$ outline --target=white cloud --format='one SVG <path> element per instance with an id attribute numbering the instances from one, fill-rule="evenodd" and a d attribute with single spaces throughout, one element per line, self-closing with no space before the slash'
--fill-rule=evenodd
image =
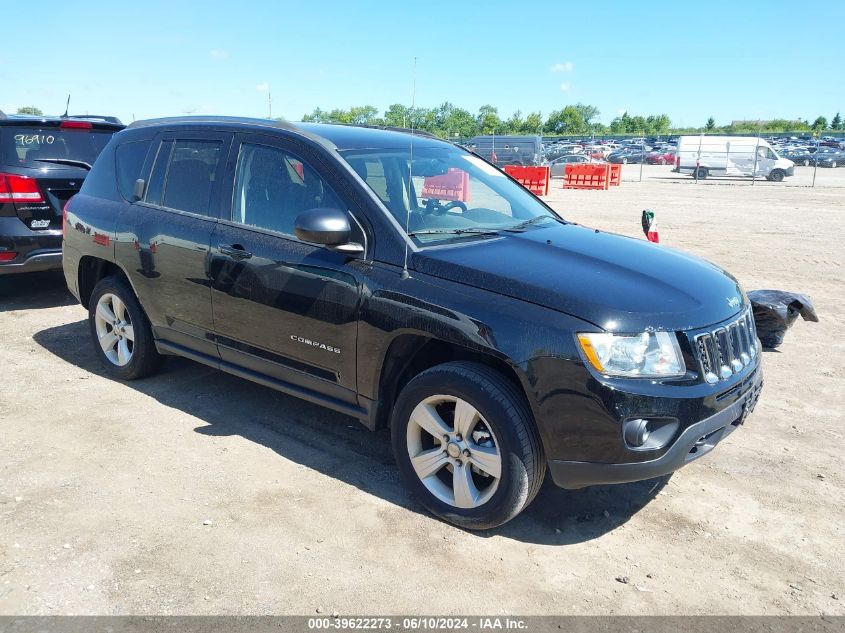
<path id="1" fill-rule="evenodd" d="M 561 83 L 560 86 L 560 90 L 564 92 L 565 92 L 569 91 L 570 87 L 570 84 L 566 83 Z"/>
<path id="2" fill-rule="evenodd" d="M 620 116 L 621 116 L 626 113 L 627 110 L 623 108 L 621 108 L 617 110 L 617 115 Z"/>
<path id="3" fill-rule="evenodd" d="M 209 51 L 209 58 L 216 60 L 222 60 L 228 58 L 228 51 L 221 49 L 216 49 L 216 48 Z"/>
<path id="4" fill-rule="evenodd" d="M 570 61 L 566 61 L 568 62 L 554 64 L 550 67 L 550 71 L 554 73 L 559 73 L 563 72 L 567 73 L 572 71 L 574 67 L 573 63 Z"/>
<path id="5" fill-rule="evenodd" d="M 257 85 L 256 86 L 256 90 L 259 92 L 265 93 L 269 92 L 270 88 L 270 87 L 269 83 L 265 81 Z"/>

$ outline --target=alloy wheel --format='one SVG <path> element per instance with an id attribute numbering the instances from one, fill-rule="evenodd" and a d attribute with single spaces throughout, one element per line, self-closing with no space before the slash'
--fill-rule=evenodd
<path id="1" fill-rule="evenodd" d="M 420 402 L 413 411 L 407 426 L 407 448 L 413 470 L 424 485 L 439 501 L 458 508 L 470 509 L 479 507 L 489 501 L 498 488 L 502 474 L 502 458 L 500 445 L 491 428 L 474 406 L 459 397 L 444 395 L 434 395 Z"/>
<path id="2" fill-rule="evenodd" d="M 127 365 L 133 357 L 135 335 L 130 315 L 125 304 L 117 295 L 110 293 L 104 293 L 98 301 L 94 317 L 98 342 L 106 358 L 115 365 L 121 367 Z"/>

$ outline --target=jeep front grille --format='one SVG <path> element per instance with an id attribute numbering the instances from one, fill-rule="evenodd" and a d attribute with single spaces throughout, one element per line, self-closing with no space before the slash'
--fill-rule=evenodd
<path id="1" fill-rule="evenodd" d="M 739 318 L 712 331 L 696 335 L 694 339 L 694 350 L 703 376 L 706 382 L 713 384 L 721 380 L 726 380 L 741 371 L 752 362 L 758 352 L 757 338 L 751 309 L 747 308 Z"/>

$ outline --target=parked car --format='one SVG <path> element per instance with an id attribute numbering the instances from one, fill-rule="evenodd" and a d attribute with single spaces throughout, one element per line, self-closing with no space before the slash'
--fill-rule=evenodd
<path id="1" fill-rule="evenodd" d="M 619 163 L 623 164 L 634 163 L 638 164 L 645 161 L 648 150 L 633 148 L 622 149 L 612 153 L 607 156 L 607 161 L 611 163 Z"/>
<path id="2" fill-rule="evenodd" d="M 674 150 L 660 150 L 658 151 L 653 151 L 646 154 L 646 162 L 650 164 L 657 164 L 661 165 L 674 164 L 675 160 L 675 154 Z"/>
<path id="3" fill-rule="evenodd" d="M 813 164 L 816 164 L 820 167 L 824 167 L 833 168 L 845 166 L 845 151 L 826 147 L 821 147 L 813 156 Z"/>
<path id="4" fill-rule="evenodd" d="M 0 119 L 0 275 L 6 274 L 57 269 L 61 269 L 61 221 L 63 204 L 80 189 L 92 164 L 115 132 L 124 127 L 115 119 L 106 121 L 104 117 L 42 117 L 2 115 Z"/>
<path id="5" fill-rule="evenodd" d="M 66 211 L 63 267 L 70 290 L 87 310 L 93 349 L 110 376 L 131 381 L 157 372 L 164 355 L 180 355 L 356 417 L 372 430 L 388 424 L 399 472 L 416 498 L 435 515 L 464 528 L 491 528 L 512 519 L 536 497 L 548 468 L 556 484 L 569 488 L 653 478 L 671 472 L 703 456 L 743 423 L 757 401 L 762 383 L 761 352 L 748 299 L 735 279 L 714 265 L 666 247 L 569 223 L 490 163 L 451 144 L 429 136 L 350 126 L 209 117 L 189 117 L 134 123 L 114 136 Z"/>
<path id="6" fill-rule="evenodd" d="M 563 178 L 565 175 L 565 170 L 566 164 L 570 164 L 577 163 L 581 164 L 595 162 L 591 157 L 583 154 L 573 154 L 571 155 L 563 156 L 550 162 L 550 178 Z"/>
<path id="7" fill-rule="evenodd" d="M 814 154 L 816 148 L 794 148 L 792 149 L 784 149 L 778 150 L 778 154 L 782 157 L 791 160 L 796 165 L 808 166 L 813 164 Z"/>

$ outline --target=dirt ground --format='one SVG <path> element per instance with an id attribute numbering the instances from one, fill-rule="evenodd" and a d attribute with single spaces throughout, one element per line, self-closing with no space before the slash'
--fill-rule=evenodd
<path id="1" fill-rule="evenodd" d="M 400 485 L 385 431 L 373 435 L 351 419 L 185 360 L 170 359 L 161 375 L 126 385 L 104 377 L 89 342 L 84 310 L 73 302 L 57 274 L 0 280 L 0 614 L 714 614 L 845 614 L 845 508 L 845 437 L 843 239 L 845 232 L 845 189 L 789 187 L 772 183 L 705 183 L 668 177 L 668 168 L 648 168 L 648 179 L 605 191 L 551 191 L 550 202 L 575 222 L 641 237 L 640 214 L 645 207 L 655 211 L 663 243 L 706 257 L 734 272 L 746 289 L 777 288 L 809 293 L 822 322 L 795 324 L 779 351 L 764 354 L 765 389 L 754 415 L 713 452 L 668 479 L 568 492 L 547 484 L 527 512 L 500 529 L 477 534 L 461 531 L 428 516 Z M 638 166 L 627 166 L 626 178 L 636 177 Z"/>

